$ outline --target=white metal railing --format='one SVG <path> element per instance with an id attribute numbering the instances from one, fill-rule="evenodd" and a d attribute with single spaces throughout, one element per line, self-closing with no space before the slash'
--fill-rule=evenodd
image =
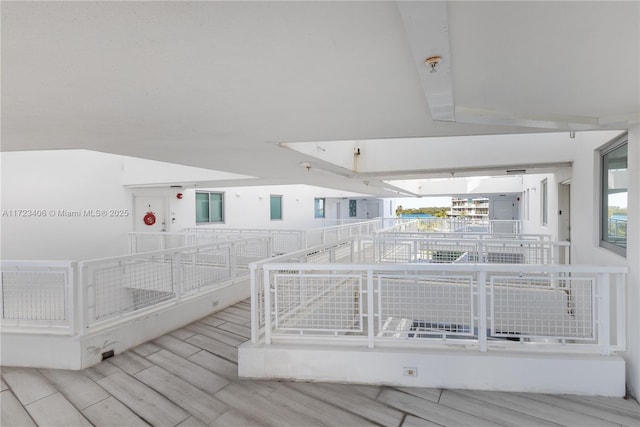
<path id="1" fill-rule="evenodd" d="M 206 227 L 186 228 L 182 234 L 193 237 L 198 242 L 205 237 L 219 240 L 243 238 L 249 236 L 270 236 L 272 245 L 272 253 L 277 254 L 283 254 L 296 251 L 315 246 L 339 241 L 346 238 L 372 235 L 383 228 L 385 221 L 381 218 L 365 221 L 349 221 L 345 224 L 326 227 L 301 230 L 273 229 L 240 229 L 217 227 Z M 145 237 L 139 233 L 129 233 L 132 240 Z"/>
<path id="2" fill-rule="evenodd" d="M 269 236 L 140 253 L 124 256 L 76 262 L 24 262 L 2 261 L 1 302 L 1 315 L 3 331 L 24 332 L 30 330 L 44 332 L 58 331 L 72 335 L 90 332 L 94 328 L 105 327 L 117 322 L 125 321 L 134 315 L 198 296 L 238 280 L 248 280 L 249 263 L 271 257 Z"/>
<path id="3" fill-rule="evenodd" d="M 231 241 L 259 237 L 270 237 L 272 249 L 276 253 L 298 250 L 304 241 L 302 232 L 297 230 L 270 230 L 248 229 L 225 229 L 203 228 L 192 228 L 180 233 L 150 232 L 129 232 L 129 254 L 182 247 Z"/>
<path id="4" fill-rule="evenodd" d="M 317 246 L 259 261 L 249 265 L 250 272 L 251 302 L 251 331 L 254 342 L 256 341 L 260 330 L 264 325 L 264 318 L 265 296 L 263 292 L 264 288 L 264 272 L 262 267 L 268 263 L 274 262 L 295 263 L 355 263 L 357 246 L 354 243 L 354 239 L 345 239 L 345 240 Z"/>
<path id="5" fill-rule="evenodd" d="M 251 292 L 254 309 L 252 321 L 252 333 L 257 337 L 258 332 L 264 325 L 264 302 L 265 296 L 263 292 L 264 277 L 263 266 L 274 262 L 285 263 L 382 263 L 386 264 L 395 263 L 504 263 L 555 264 L 559 263 L 559 252 L 568 248 L 568 242 L 551 242 L 532 240 L 509 240 L 423 239 L 401 239 L 387 238 L 383 232 L 376 237 L 353 238 L 309 248 L 251 264 Z"/>
<path id="6" fill-rule="evenodd" d="M 489 233 L 467 232 L 430 232 L 408 231 L 398 231 L 394 229 L 380 230 L 377 235 L 386 237 L 405 238 L 435 238 L 458 239 L 488 240 L 492 239 L 503 240 L 526 240 L 551 241 L 551 234 L 533 234 L 511 233 Z"/>
<path id="7" fill-rule="evenodd" d="M 79 268 L 83 289 L 82 302 L 84 324 L 86 328 L 102 325 L 106 322 L 126 317 L 132 313 L 169 302 L 174 303 L 186 298 L 211 290 L 249 274 L 248 263 L 270 257 L 269 237 L 257 237 L 255 238 L 142 253 L 112 258 L 79 262 Z"/>
<path id="8" fill-rule="evenodd" d="M 522 224 L 520 220 L 489 220 L 489 227 L 488 231 L 490 234 L 497 233 L 508 233 L 517 234 L 521 233 L 522 228 Z"/>
<path id="9" fill-rule="evenodd" d="M 19 328 L 23 330 L 45 330 L 49 333 L 72 334 L 75 314 L 73 301 L 75 293 L 76 264 L 72 262 L 48 261 L 3 261 L 1 265 L 1 293 L 0 316 L 4 330 Z"/>
<path id="10" fill-rule="evenodd" d="M 342 240 L 348 238 L 374 235 L 376 232 L 382 228 L 383 224 L 381 218 L 357 223 L 317 229 L 310 229 L 305 231 L 305 243 L 304 248 L 341 241 Z"/>
<path id="11" fill-rule="evenodd" d="M 563 260 L 568 259 L 569 242 L 555 242 L 534 240 L 462 239 L 422 238 L 404 238 L 390 237 L 386 234 L 381 234 L 378 238 L 357 238 L 358 250 L 358 262 L 365 263 L 448 263 L 452 262 L 487 263 L 530 264 L 558 264 Z"/>
<path id="12" fill-rule="evenodd" d="M 378 346 L 409 347 L 443 345 L 460 345 L 482 351 L 496 349 L 594 352 L 605 354 L 626 349 L 625 331 L 625 288 L 626 268 L 567 265 L 430 264 L 325 264 L 272 262 L 261 265 L 263 305 L 262 318 L 251 326 L 261 327 L 261 331 L 252 331 L 252 341 L 270 344 L 274 342 L 310 344 L 314 342 L 362 346 L 372 348 Z"/>
<path id="13" fill-rule="evenodd" d="M 520 233 L 522 229 L 522 225 L 520 220 L 497 220 L 481 219 L 465 217 L 458 217 L 442 218 L 435 217 L 431 218 L 415 218 L 415 230 L 407 230 L 410 231 L 435 232 L 467 232 L 490 233 L 505 233 L 516 234 Z"/>

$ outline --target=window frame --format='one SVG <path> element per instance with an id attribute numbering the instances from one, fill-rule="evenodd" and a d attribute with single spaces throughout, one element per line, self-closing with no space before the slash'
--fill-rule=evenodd
<path id="1" fill-rule="evenodd" d="M 621 256 L 626 257 L 627 249 L 627 239 L 625 235 L 625 245 L 616 244 L 608 239 L 609 219 L 609 200 L 608 196 L 609 175 L 606 165 L 607 156 L 616 151 L 626 146 L 627 151 L 626 156 L 626 169 L 628 177 L 628 134 L 626 133 L 603 145 L 597 152 L 599 157 L 599 212 L 598 217 L 599 227 L 599 246 Z M 628 207 L 628 186 L 627 188 L 627 209 Z"/>
<path id="2" fill-rule="evenodd" d="M 196 225 L 217 224 L 224 224 L 225 220 L 225 192 L 205 191 L 196 191 L 195 201 L 196 207 L 196 217 L 195 219 Z M 208 216 L 207 221 L 198 221 L 198 194 L 203 194 L 207 195 L 208 212 Z M 211 195 L 220 195 L 220 220 L 212 221 L 212 210 Z"/>
<path id="3" fill-rule="evenodd" d="M 324 198 L 314 198 L 314 218 L 319 219 L 324 219 L 326 216 L 326 199 Z M 321 202 L 322 207 L 319 210 L 319 202 Z"/>
<path id="4" fill-rule="evenodd" d="M 283 196 L 281 195 L 271 194 L 270 197 L 270 220 L 273 221 L 282 221 L 283 219 Z M 274 217 L 274 213 L 273 204 L 275 200 L 278 200 L 279 208 L 279 217 L 275 218 Z"/>
<path id="5" fill-rule="evenodd" d="M 357 216 L 357 200 L 353 199 L 350 199 L 349 202 L 349 217 L 352 218 L 356 218 Z M 392 209 L 392 208 L 390 205 L 390 209 Z"/>

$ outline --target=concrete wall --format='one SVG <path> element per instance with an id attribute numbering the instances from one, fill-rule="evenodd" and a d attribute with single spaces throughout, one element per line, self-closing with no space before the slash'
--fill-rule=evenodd
<path id="1" fill-rule="evenodd" d="M 599 148 L 609 141 L 598 138 L 584 138 L 574 147 L 574 159 L 571 183 L 572 263 L 579 264 L 627 266 L 629 270 L 626 293 L 627 337 L 628 351 L 623 355 L 627 363 L 627 384 L 632 394 L 636 397 L 640 396 L 640 310 L 640 243 L 640 129 L 638 124 L 629 130 L 628 150 L 628 165 L 629 177 L 628 200 L 628 244 L 626 257 L 621 256 L 599 246 Z"/>
<path id="2" fill-rule="evenodd" d="M 523 192 L 529 191 L 529 200 L 526 206 L 522 206 L 520 217 L 522 220 L 523 233 L 528 234 L 548 234 L 552 236 L 552 240 L 556 240 L 558 227 L 558 180 L 555 174 L 546 174 L 542 175 L 523 176 Z M 547 183 L 547 198 L 548 208 L 546 225 L 543 225 L 542 214 L 542 182 L 546 179 Z M 523 203 L 525 197 L 521 197 Z M 528 216 L 526 211 L 528 208 Z"/>
<path id="3" fill-rule="evenodd" d="M 158 163 L 84 150 L 61 150 L 2 153 L 2 218 L 2 260 L 83 260 L 128 254 L 128 233 L 132 231 L 157 232 L 179 232 L 188 227 L 195 227 L 195 190 L 169 187 L 124 186 L 125 183 L 138 182 L 148 185 L 150 179 L 158 176 Z M 358 205 L 358 219 L 377 216 L 390 201 L 371 199 L 337 190 L 301 185 L 218 188 L 201 191 L 224 192 L 225 223 L 217 226 L 236 228 L 260 228 L 305 229 L 334 225 L 336 218 L 348 219 L 348 197 L 356 198 Z M 283 196 L 283 220 L 270 220 L 270 198 L 271 194 Z M 326 218 L 314 218 L 314 200 L 318 196 L 326 199 Z M 153 226 L 144 225 L 143 219 L 147 211 L 153 211 L 157 219 Z M 170 168 L 169 179 L 180 180 L 179 168 Z M 187 167 L 186 173 L 192 178 L 194 171 Z M 149 175 L 142 171 L 149 165 Z M 141 170 L 126 172 L 131 167 Z"/>
<path id="4" fill-rule="evenodd" d="M 2 230 L 1 246 L 3 259 L 26 260 L 69 260 L 121 255 L 127 253 L 127 233 L 131 227 L 132 192 L 121 185 L 122 157 L 82 150 L 60 150 L 62 151 L 6 152 L 1 154 L 2 172 L 1 218 Z"/>
<path id="5" fill-rule="evenodd" d="M 367 204 L 372 202 L 380 206 L 379 211 L 383 209 L 383 204 L 393 202 L 376 199 L 367 199 L 360 197 L 354 197 L 348 198 L 338 197 L 342 192 L 334 190 L 304 185 L 282 185 L 282 186 L 214 188 L 197 190 L 189 189 L 183 191 L 183 199 L 177 204 L 181 209 L 176 221 L 171 227 L 177 231 L 184 228 L 196 227 L 195 216 L 195 195 L 196 191 L 224 192 L 224 224 L 198 225 L 205 226 L 227 228 L 261 228 L 284 229 L 303 229 L 316 228 L 335 225 L 336 219 L 366 219 L 370 206 Z M 270 220 L 270 199 L 271 195 L 282 195 L 282 220 Z M 314 205 L 314 198 L 325 198 L 325 218 L 315 218 Z M 350 218 L 348 210 L 350 199 L 357 200 L 358 217 Z"/>

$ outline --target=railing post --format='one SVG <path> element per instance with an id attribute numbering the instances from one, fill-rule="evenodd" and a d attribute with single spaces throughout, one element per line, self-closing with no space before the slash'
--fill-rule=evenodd
<path id="1" fill-rule="evenodd" d="M 601 354 L 606 355 L 610 355 L 610 296 L 609 275 L 606 273 L 599 273 L 597 276 L 597 307 L 598 342 Z"/>
<path id="2" fill-rule="evenodd" d="M 270 276 L 269 271 L 263 267 L 263 275 L 264 297 L 264 320 L 265 328 L 264 332 L 265 338 L 265 344 L 271 344 L 271 330 L 272 326 L 271 323 L 271 299 L 270 280 Z"/>
<path id="3" fill-rule="evenodd" d="M 268 235 L 265 239 L 266 243 L 266 256 L 267 258 L 271 258 L 272 257 L 274 253 L 272 244 L 273 238 L 269 236 Z"/>
<path id="4" fill-rule="evenodd" d="M 79 331 L 79 335 L 85 335 L 89 324 L 89 303 L 88 280 L 86 268 L 83 262 L 78 262 L 77 270 L 78 274 L 77 283 L 78 281 L 78 293 L 79 309 L 78 311 L 79 317 L 78 321 L 80 330 Z"/>
<path id="5" fill-rule="evenodd" d="M 625 282 L 625 275 L 621 274 L 615 274 L 616 286 L 616 330 L 617 334 L 616 339 L 616 349 L 619 351 L 626 351 L 626 300 L 625 293 L 626 295 Z"/>
<path id="6" fill-rule="evenodd" d="M 250 275 L 250 306 L 251 338 L 251 342 L 255 344 L 258 340 L 258 299 L 256 282 L 257 280 L 257 270 L 256 265 L 252 263 L 249 265 Z"/>
<path id="7" fill-rule="evenodd" d="M 182 257 L 180 253 L 174 252 L 171 256 L 172 268 L 173 272 L 172 276 L 173 286 L 175 297 L 177 302 L 179 302 L 183 293 L 183 288 L 184 282 L 182 276 Z"/>
<path id="8" fill-rule="evenodd" d="M 237 254 L 238 246 L 235 242 L 231 242 L 229 246 L 229 260 L 230 272 L 230 276 L 232 280 L 235 280 L 237 276 Z"/>
<path id="9" fill-rule="evenodd" d="M 488 324 L 487 319 L 487 288 L 486 284 L 487 274 L 484 270 L 478 273 L 478 283 L 477 287 L 478 297 L 478 340 L 481 353 L 487 351 L 487 328 Z"/>
<path id="10" fill-rule="evenodd" d="M 367 310 L 368 344 L 368 348 L 374 348 L 374 327 L 375 323 L 374 302 L 373 272 L 371 268 L 367 268 Z"/>
<path id="11" fill-rule="evenodd" d="M 77 335 L 80 329 L 78 313 L 81 311 L 81 302 L 78 291 L 79 285 L 78 280 L 79 276 L 78 271 L 78 262 L 72 262 L 67 269 L 68 275 L 66 286 L 68 293 L 65 300 L 69 308 L 68 322 L 71 331 L 71 335 Z"/>

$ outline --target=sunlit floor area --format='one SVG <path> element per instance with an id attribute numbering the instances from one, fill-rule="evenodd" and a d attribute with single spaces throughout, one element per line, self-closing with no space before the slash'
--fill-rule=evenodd
<path id="1" fill-rule="evenodd" d="M 372 425 L 395 426 L 558 426 L 640 426 L 640 405 L 632 399 L 417 388 L 407 388 L 279 381 L 250 381 L 237 378 L 237 346 L 249 339 L 249 301 L 244 301 L 83 371 L 71 371 L 23 368 L 2 368 L 1 426 L 135 426 L 142 425 L 165 426 L 349 426 Z"/>

